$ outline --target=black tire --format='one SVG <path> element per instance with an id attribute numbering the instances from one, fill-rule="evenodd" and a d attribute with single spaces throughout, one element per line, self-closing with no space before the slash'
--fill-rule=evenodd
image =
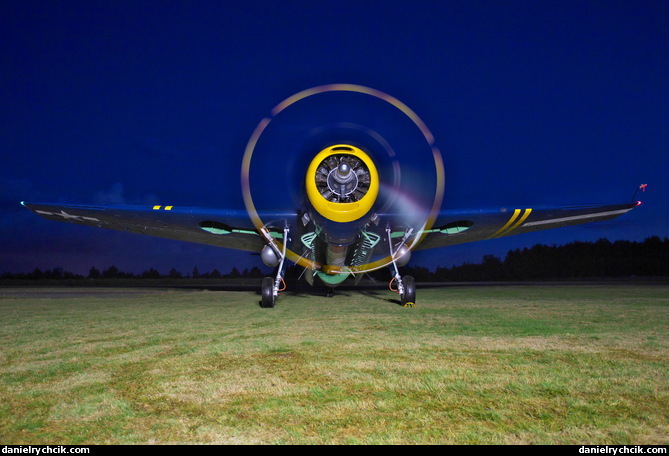
<path id="1" fill-rule="evenodd" d="M 262 296 L 261 305 L 262 308 L 271 308 L 275 307 L 276 302 L 273 294 L 274 280 L 270 277 L 265 277 L 262 282 L 261 292 Z"/>
<path id="2" fill-rule="evenodd" d="M 405 276 L 401 278 L 404 289 L 404 293 L 401 297 L 401 302 L 402 306 L 407 307 L 414 307 L 416 298 L 416 287 L 414 278 L 411 276 Z"/>

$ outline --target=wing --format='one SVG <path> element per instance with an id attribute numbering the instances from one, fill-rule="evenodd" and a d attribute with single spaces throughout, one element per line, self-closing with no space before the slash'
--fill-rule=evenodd
<path id="1" fill-rule="evenodd" d="M 30 203 L 22 202 L 21 204 L 44 218 L 77 224 L 142 234 L 176 240 L 192 242 L 248 251 L 259 252 L 266 243 L 263 237 L 255 229 L 246 212 L 242 210 L 221 210 L 201 208 L 170 206 L 90 206 Z M 263 220 L 275 220 L 280 221 L 293 220 L 297 217 L 295 213 L 262 214 Z M 281 231 L 269 228 L 267 234 L 281 239 Z"/>
<path id="2" fill-rule="evenodd" d="M 505 208 L 494 210 L 442 210 L 438 215 L 432 229 L 425 232 L 422 242 L 418 245 L 417 249 L 427 249 L 502 237 L 511 235 L 612 219 L 621 215 L 637 207 L 639 202 L 620 204 L 532 208 L 526 207 L 515 208 L 509 209 Z"/>

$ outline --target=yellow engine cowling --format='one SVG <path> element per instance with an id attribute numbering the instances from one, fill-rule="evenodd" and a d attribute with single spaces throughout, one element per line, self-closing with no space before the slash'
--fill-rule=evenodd
<path id="1" fill-rule="evenodd" d="M 359 148 L 349 145 L 334 145 L 324 149 L 315 156 L 308 169 L 306 177 L 306 190 L 309 201 L 313 209 L 323 218 L 329 221 L 343 224 L 358 221 L 370 212 L 377 198 L 379 190 L 379 180 L 377 170 L 371 158 Z"/>
<path id="2" fill-rule="evenodd" d="M 311 162 L 306 175 L 306 191 L 311 208 L 312 220 L 321 228 L 317 232 L 326 245 L 323 272 L 333 272 L 340 271 L 346 266 L 344 264 L 350 245 L 358 239 L 361 227 L 369 222 L 379 191 L 379 178 L 376 166 L 368 154 L 355 146 L 340 144 L 325 148 L 318 153 Z"/>

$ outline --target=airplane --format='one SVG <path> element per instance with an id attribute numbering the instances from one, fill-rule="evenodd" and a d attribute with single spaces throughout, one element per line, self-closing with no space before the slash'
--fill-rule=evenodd
<path id="1" fill-rule="evenodd" d="M 414 278 L 398 272 L 410 259 L 413 250 L 438 248 L 542 230 L 613 219 L 640 205 L 639 201 L 605 204 L 535 207 L 516 205 L 493 209 L 452 209 L 442 207 L 446 175 L 441 154 L 430 131 L 418 115 L 398 99 L 378 90 L 355 84 L 328 84 L 301 91 L 279 103 L 255 128 L 245 148 L 241 168 L 241 188 L 245 209 L 224 209 L 165 205 L 143 206 L 101 206 L 21 202 L 24 207 L 47 219 L 247 251 L 259 254 L 264 264 L 274 268 L 273 276 L 264 277 L 261 284 L 261 308 L 273 308 L 285 286 L 284 275 L 287 261 L 304 267 L 303 275 L 309 284 L 326 285 L 328 293 L 344 283 L 358 283 L 367 272 L 387 267 L 392 271 L 391 289 L 399 294 L 401 304 L 406 307 L 416 306 L 416 284 Z"/>

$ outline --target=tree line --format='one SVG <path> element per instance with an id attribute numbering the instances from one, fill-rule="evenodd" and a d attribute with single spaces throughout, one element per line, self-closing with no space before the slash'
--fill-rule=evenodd
<path id="1" fill-rule="evenodd" d="M 510 250 L 504 259 L 491 255 L 484 256 L 481 262 L 476 264 L 468 263 L 451 267 L 439 267 L 432 271 L 420 266 L 404 268 L 402 273 L 413 275 L 417 281 L 451 282 L 456 281 L 510 281 L 568 279 L 584 279 L 636 277 L 669 277 L 669 238 L 661 238 L 654 236 L 641 242 L 629 241 L 618 241 L 612 242 L 607 239 L 601 239 L 595 242 L 574 242 L 559 246 L 549 246 L 538 244 L 529 248 Z"/>
<path id="2" fill-rule="evenodd" d="M 28 273 L 5 273 L 0 275 L 0 279 L 29 280 L 86 280 L 109 279 L 209 279 L 232 278 L 261 278 L 266 275 L 257 267 L 246 269 L 240 272 L 234 266 L 229 273 L 222 273 L 216 268 L 209 272 L 200 273 L 196 266 L 190 274 L 184 274 L 175 268 L 170 269 L 167 273 L 161 273 L 156 268 L 151 268 L 141 273 L 137 274 L 122 271 L 113 265 L 101 271 L 95 267 L 91 267 L 87 275 L 72 273 L 58 267 L 48 270 L 42 270 L 38 268 Z"/>
<path id="3" fill-rule="evenodd" d="M 491 255 L 485 255 L 480 263 L 470 263 L 449 267 L 438 267 L 433 271 L 421 266 L 404 266 L 401 270 L 402 275 L 412 275 L 419 282 L 496 281 L 521 281 L 525 280 L 639 277 L 669 277 L 669 239 L 653 236 L 641 242 L 599 240 L 595 242 L 574 242 L 559 246 L 549 246 L 538 244 L 529 248 L 510 250 L 504 259 Z M 44 271 L 37 269 L 29 273 L 3 273 L 0 279 L 38 280 L 155 279 L 182 279 L 261 278 L 269 274 L 256 267 L 240 271 L 234 267 L 225 274 L 216 269 L 202 273 L 195 266 L 189 275 L 172 268 L 166 275 L 153 268 L 138 274 L 123 272 L 113 265 L 102 270 L 92 267 L 87 275 L 75 274 L 56 268 Z M 286 279 L 295 279 L 301 275 L 301 267 L 293 266 L 286 270 Z M 389 278 L 387 269 L 368 273 L 372 278 L 384 281 Z"/>

